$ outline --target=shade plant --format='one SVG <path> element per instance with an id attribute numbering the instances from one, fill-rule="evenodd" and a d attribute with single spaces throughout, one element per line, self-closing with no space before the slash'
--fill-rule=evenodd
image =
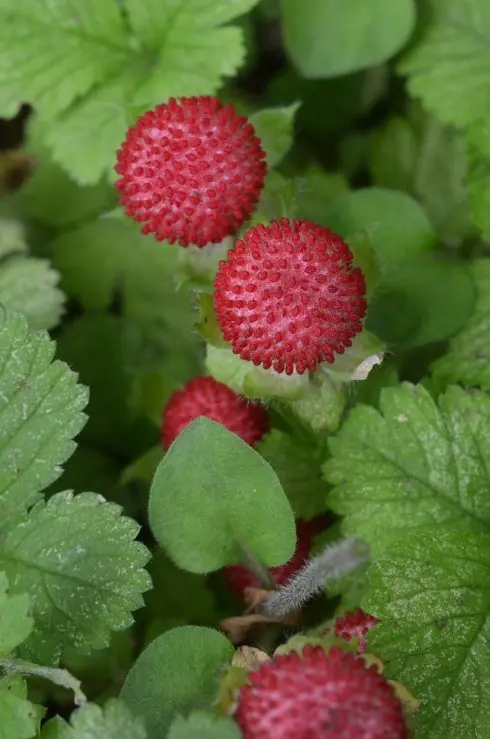
<path id="1" fill-rule="evenodd" d="M 490 486 L 490 266 L 489 4 L 483 0 L 301 0 L 0 0 L 0 739 L 460 739 L 489 736 Z"/>

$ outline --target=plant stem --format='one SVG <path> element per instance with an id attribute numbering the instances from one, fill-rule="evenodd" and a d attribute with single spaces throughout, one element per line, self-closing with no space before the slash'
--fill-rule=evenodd
<path id="1" fill-rule="evenodd" d="M 87 699 L 81 688 L 81 682 L 67 671 L 63 669 L 41 666 L 22 660 L 4 659 L 0 659 L 0 671 L 2 671 L 7 675 L 22 674 L 22 675 L 42 678 L 74 692 L 74 703 L 78 706 L 85 704 Z"/>

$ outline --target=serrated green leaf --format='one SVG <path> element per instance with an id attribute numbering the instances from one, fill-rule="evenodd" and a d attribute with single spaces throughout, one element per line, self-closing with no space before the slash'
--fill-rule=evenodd
<path id="1" fill-rule="evenodd" d="M 118 4 L 111 0 L 42 0 L 34 4 L 28 0 L 3 0 L 0 4 L 0 112 L 8 117 L 15 114 L 20 104 L 28 99 L 44 117 L 52 118 L 65 109 L 77 98 L 87 93 L 100 79 L 117 72 L 129 55 L 128 38 Z"/>
<path id="2" fill-rule="evenodd" d="M 295 103 L 281 108 L 272 108 L 260 110 L 252 115 L 249 120 L 253 124 L 256 133 L 261 140 L 262 146 L 266 153 L 268 167 L 272 168 L 278 165 L 292 146 L 294 130 L 293 129 L 295 116 L 300 106 L 300 103 Z"/>
<path id="3" fill-rule="evenodd" d="M 400 63 L 399 68 L 401 73 L 408 76 L 408 89 L 413 96 L 421 98 L 426 108 L 435 114 L 442 122 L 465 126 L 481 118 L 486 120 L 490 103 L 490 49 L 487 36 L 490 32 L 490 6 L 486 0 L 424 0 L 420 35 L 417 41 Z"/>
<path id="4" fill-rule="evenodd" d="M 63 292 L 57 288 L 60 278 L 59 273 L 53 269 L 48 261 L 43 259 L 17 257 L 0 266 L 0 302 L 11 312 L 23 312 L 27 317 L 31 330 L 53 329 L 59 322 L 64 310 L 65 297 Z"/>
<path id="5" fill-rule="evenodd" d="M 24 641 L 32 631 L 33 621 L 29 614 L 29 596 L 25 594 L 17 595 L 8 595 L 8 581 L 4 572 L 0 572 L 0 655 L 6 655 L 12 651 Z"/>
<path id="6" fill-rule="evenodd" d="M 2 416 L 0 431 L 0 527 L 7 526 L 10 518 L 20 514 L 38 499 L 41 491 L 56 479 L 62 472 L 61 466 L 73 452 L 75 444 L 72 440 L 80 431 L 86 420 L 82 412 L 87 402 L 87 390 L 76 383 L 77 376 L 64 364 L 58 361 L 53 362 L 54 344 L 45 333 L 30 333 L 25 318 L 19 315 L 9 316 L 3 312 L 0 316 L 0 412 Z"/>
<path id="7" fill-rule="evenodd" d="M 172 445 L 158 468 L 150 490 L 149 519 L 153 534 L 178 566 L 191 572 L 206 573 L 240 561 L 245 548 L 267 566 L 278 566 L 289 560 L 295 550 L 296 536 L 292 510 L 275 473 L 261 456 L 237 436 L 221 425 L 202 416 L 187 426 Z M 190 459 L 195 460 L 192 465 L 187 464 Z"/>
<path id="8" fill-rule="evenodd" d="M 244 60 L 245 52 L 243 28 L 225 24 L 254 7 L 258 0 L 188 0 L 174 4 L 164 4 L 149 0 L 56 0 L 42 0 L 31 13 L 30 0 L 2 0 L 0 7 L 0 81 L 2 85 L 0 112 L 12 113 L 18 101 L 28 100 L 33 103 L 42 120 L 49 123 L 45 139 L 56 161 L 80 184 L 95 184 L 103 175 L 112 173 L 116 154 L 128 127 L 141 112 L 165 101 L 171 96 L 215 94 L 224 78 L 233 75 Z"/>
<path id="9" fill-rule="evenodd" d="M 129 672 L 120 695 L 135 715 L 144 716 L 149 739 L 165 739 L 168 728 L 174 718 L 198 705 L 201 707 L 212 700 L 218 689 L 219 669 L 231 661 L 234 649 L 230 642 L 220 633 L 212 629 L 185 625 L 167 632 L 153 641 L 141 654 Z"/>
<path id="10" fill-rule="evenodd" d="M 9 219 L 0 218 L 0 255 L 2 259 L 0 266 L 0 303 L 10 312 L 22 312 L 27 316 L 31 330 L 50 329 L 57 325 L 63 312 L 65 298 L 63 293 L 58 289 L 59 275 L 46 260 L 29 257 L 25 237 L 25 230 L 21 224 Z"/>
<path id="11" fill-rule="evenodd" d="M 391 0 L 389 4 L 382 0 L 351 0 L 340 11 L 336 0 L 301 0 L 285 0 L 282 4 L 282 16 L 285 46 L 295 65 L 303 76 L 311 78 L 339 76 L 383 63 L 393 56 L 408 40 L 415 24 L 415 6 L 412 0 Z"/>
<path id="12" fill-rule="evenodd" d="M 457 387 L 451 387 L 439 399 L 437 404 L 423 387 L 405 383 L 397 388 L 387 388 L 382 391 L 379 412 L 372 407 L 360 406 L 353 409 L 337 437 L 330 441 L 332 458 L 325 463 L 324 472 L 330 483 L 336 486 L 329 496 L 329 502 L 334 511 L 345 516 L 343 530 L 368 542 L 374 552 L 383 550 L 395 539 L 422 531 L 429 535 L 438 527 L 454 525 L 465 531 L 486 529 L 490 524 L 490 481 L 488 475 L 490 456 L 490 398 L 482 393 L 467 392 Z"/>
<path id="13" fill-rule="evenodd" d="M 121 516 L 121 508 L 96 494 L 83 493 L 74 497 L 70 492 L 55 494 L 46 504 L 39 503 L 5 535 L 0 551 L 0 567 L 7 573 L 12 593 L 29 592 L 35 624 L 34 632 L 22 649 L 26 654 L 38 658 L 39 662 L 53 662 L 58 659 L 64 646 L 70 645 L 83 651 L 107 646 L 111 630 L 122 630 L 132 623 L 131 613 L 143 604 L 142 595 L 151 585 L 149 575 L 143 568 L 149 558 L 148 549 L 134 540 L 140 528 L 133 520 Z"/>
<path id="14" fill-rule="evenodd" d="M 32 739 L 38 735 L 38 729 L 42 714 L 39 708 L 27 700 L 27 688 L 24 680 L 18 676 L 0 679 L 0 739 Z"/>
<path id="15" fill-rule="evenodd" d="M 291 504 L 296 518 L 311 518 L 325 511 L 328 487 L 321 476 L 320 463 L 322 456 L 321 451 L 300 443 L 299 440 L 278 429 L 274 429 L 256 446 L 257 450 L 271 466 L 276 473 Z"/>
<path id="16" fill-rule="evenodd" d="M 473 312 L 460 332 L 450 341 L 447 353 L 432 365 L 433 374 L 436 380 L 448 383 L 455 383 L 459 382 L 468 387 L 478 387 L 484 390 L 490 390 L 490 349 L 487 338 L 490 330 L 490 259 L 482 259 L 474 261 L 470 268 L 476 290 L 476 300 Z"/>
<path id="17" fill-rule="evenodd" d="M 187 718 L 177 717 L 171 726 L 168 734 L 167 739 L 240 739 L 242 735 L 238 726 L 232 719 L 225 717 L 221 717 L 202 711 L 193 711 Z"/>
<path id="18" fill-rule="evenodd" d="M 135 718 L 122 700 L 113 698 L 106 702 L 103 708 L 93 703 L 89 703 L 72 713 L 69 724 L 59 724 L 57 728 L 58 733 L 54 734 L 53 739 L 147 739 L 147 735 L 142 718 Z"/>
<path id="19" fill-rule="evenodd" d="M 463 179 L 466 173 L 466 162 L 463 137 L 457 132 L 441 124 L 434 118 L 415 108 L 407 118 L 393 117 L 383 126 L 375 131 L 371 138 L 369 164 L 375 186 L 403 190 L 417 198 L 425 208 L 432 223 L 442 238 L 449 242 L 458 242 L 472 233 Z"/>
<path id="20" fill-rule="evenodd" d="M 445 339 L 455 334 L 464 324 L 472 310 L 475 296 L 472 282 L 465 264 L 452 260 L 445 255 L 435 255 L 436 235 L 425 213 L 417 202 L 404 193 L 378 188 L 368 188 L 353 192 L 335 203 L 328 213 L 330 227 L 346 238 L 358 232 L 368 232 L 372 246 L 379 260 L 381 274 L 379 288 L 370 301 L 366 327 L 385 342 L 408 346 L 416 346 Z"/>
<path id="21" fill-rule="evenodd" d="M 383 622 L 368 635 L 368 650 L 380 656 L 387 665 L 389 674 L 408 688 L 423 703 L 415 717 L 415 735 L 421 739 L 460 739 L 464 737 L 486 737 L 490 731 L 489 697 L 490 693 L 489 652 L 490 597 L 488 573 L 490 566 L 490 535 L 441 529 L 435 525 L 430 532 L 411 536 L 383 554 L 369 570 L 370 596 L 364 600 L 363 607 Z"/>

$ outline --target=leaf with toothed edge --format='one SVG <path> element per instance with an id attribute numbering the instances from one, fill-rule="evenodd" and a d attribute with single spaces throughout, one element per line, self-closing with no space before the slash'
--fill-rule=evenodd
<path id="1" fill-rule="evenodd" d="M 74 496 L 70 491 L 53 495 L 46 504 L 40 502 L 6 531 L 0 547 L 0 566 L 8 575 L 11 594 L 29 592 L 35 629 L 21 650 L 27 658 L 40 663 L 56 663 L 64 647 L 69 645 L 84 652 L 91 648 L 102 648 L 108 644 L 111 630 L 123 630 L 132 624 L 131 612 L 143 606 L 142 593 L 151 587 L 150 577 L 144 567 L 149 558 L 149 552 L 141 543 L 134 541 L 139 531 L 139 524 L 121 514 L 121 506 L 106 502 L 102 496 L 91 493 L 84 493 Z"/>

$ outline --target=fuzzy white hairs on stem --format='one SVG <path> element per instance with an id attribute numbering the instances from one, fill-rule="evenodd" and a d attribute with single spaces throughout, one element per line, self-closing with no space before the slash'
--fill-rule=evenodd
<path id="1" fill-rule="evenodd" d="M 309 560 L 302 569 L 270 595 L 262 605 L 261 609 L 264 614 L 272 617 L 283 618 L 293 611 L 298 610 L 309 600 L 323 590 L 329 581 L 337 581 L 369 561 L 369 551 L 367 545 L 351 537 L 328 545 L 321 554 Z"/>

